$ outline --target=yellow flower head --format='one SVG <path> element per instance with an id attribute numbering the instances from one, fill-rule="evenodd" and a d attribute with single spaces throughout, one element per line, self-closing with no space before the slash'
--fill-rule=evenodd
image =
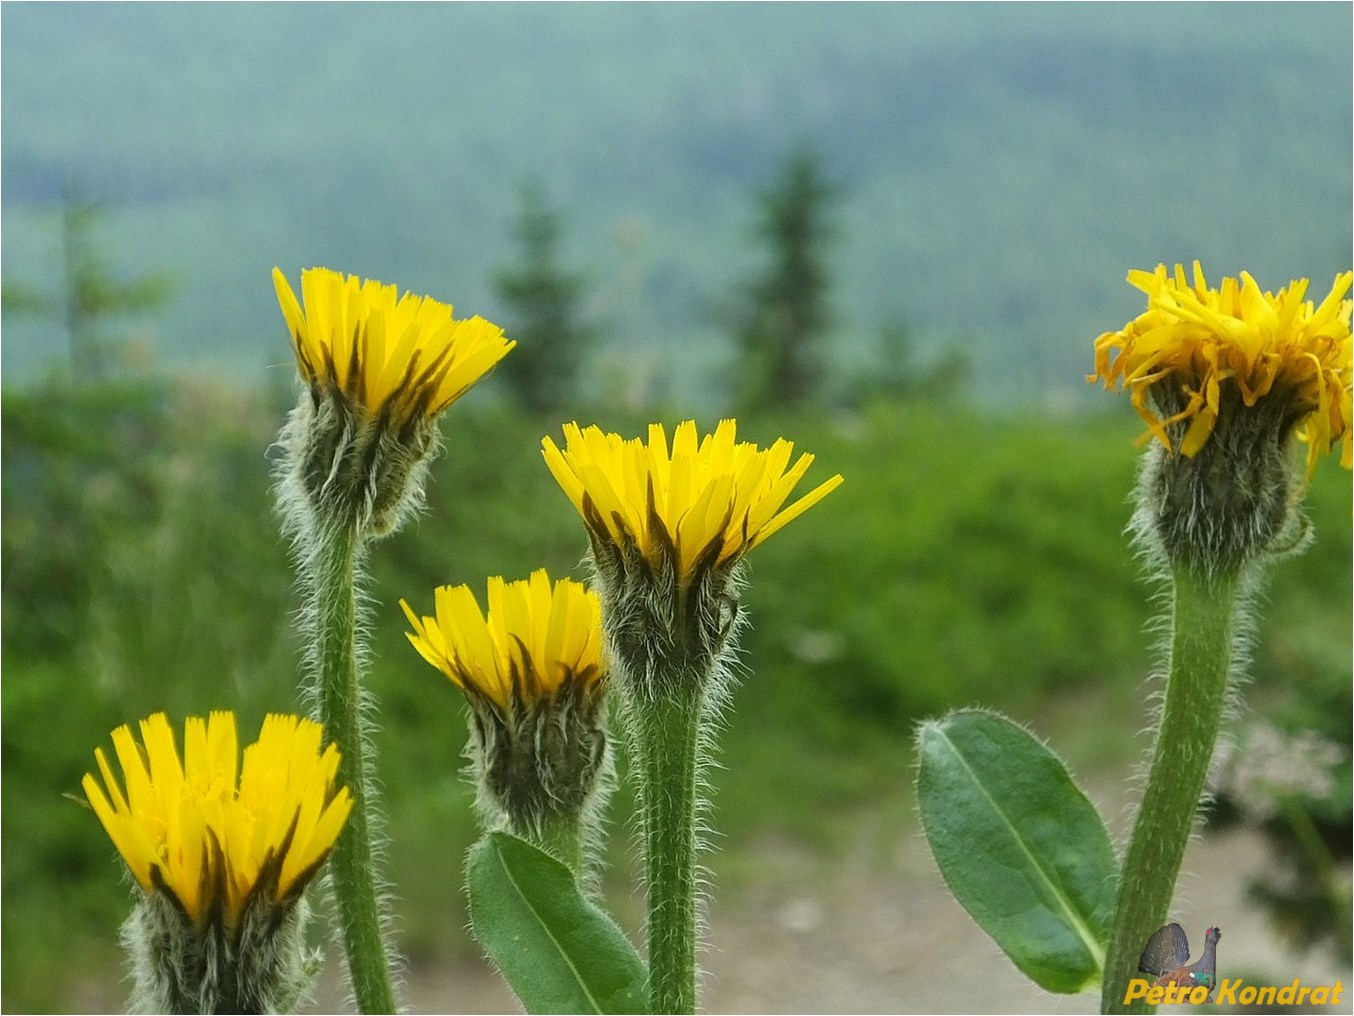
<path id="1" fill-rule="evenodd" d="M 566 447 L 562 452 L 548 436 L 542 442 L 547 465 L 597 539 L 623 548 L 632 545 L 651 566 L 658 567 L 668 557 L 674 562 L 679 581 L 686 581 L 699 569 L 733 562 L 818 502 L 842 482 L 840 474 L 832 477 L 787 507 L 782 507 L 813 461 L 813 455 L 803 453 L 790 468 L 793 443 L 780 438 L 766 451 L 749 442 L 736 442 L 736 422 L 724 419 L 713 432 L 698 440 L 695 422 L 688 420 L 677 427 L 670 450 L 662 425 L 650 425 L 648 442 L 604 433 L 594 426 L 581 431 L 576 423 L 564 425 Z"/>
<path id="2" fill-rule="evenodd" d="M 552 585 L 546 570 L 535 570 L 528 580 L 506 582 L 500 576 L 488 579 L 488 612 L 486 618 L 468 585 L 440 587 L 435 590 L 436 617 L 419 618 L 405 600 L 400 603 L 414 631 L 406 635 L 420 654 L 464 691 L 484 697 L 505 711 L 511 711 L 515 699 L 529 704 L 552 698 L 565 684 L 574 683 L 583 690 L 599 687 L 604 674 L 601 656 L 600 608 L 596 595 L 577 582 L 564 578 Z"/>
<path id="3" fill-rule="evenodd" d="M 245 749 L 241 766 L 234 714 L 214 711 L 207 719 L 187 718 L 182 759 L 166 714 L 157 713 L 140 722 L 141 745 L 125 724 L 110 735 L 124 776 L 120 785 L 101 747 L 94 752 L 104 785 L 88 773 L 81 782 L 87 799 L 143 891 L 166 893 L 197 927 L 223 917 L 229 927 L 236 927 L 250 898 L 260 887 L 280 903 L 296 898 L 332 850 L 353 802 L 348 788 L 334 788 L 340 757 L 334 744 L 321 751 L 321 727 L 309 720 L 274 714 L 264 720 L 258 741 Z"/>
<path id="4" fill-rule="evenodd" d="M 1262 291 L 1249 273 L 1223 279 L 1219 290 L 1209 289 L 1198 261 L 1193 265 L 1193 286 L 1187 284 L 1183 266 L 1176 264 L 1173 276 L 1163 264 L 1153 272 L 1129 271 L 1128 281 L 1148 295 L 1148 309 L 1119 331 L 1102 334 L 1095 342 L 1096 370 L 1087 380 L 1131 390 L 1132 403 L 1157 439 L 1170 449 L 1166 426 L 1188 420 L 1179 451 L 1193 458 L 1209 439 L 1218 418 L 1223 384 L 1234 384 L 1247 408 L 1264 399 L 1282 399 L 1292 406 L 1298 436 L 1308 444 L 1308 470 L 1339 441 L 1345 468 L 1351 467 L 1351 301 L 1344 299 L 1354 273 L 1341 273 L 1319 307 L 1304 298 L 1310 281 L 1297 279 L 1276 294 Z"/>
<path id="5" fill-rule="evenodd" d="M 460 322 L 452 318 L 452 306 L 410 293 L 398 296 L 397 287 L 341 274 L 322 267 L 302 271 L 302 303 L 298 301 L 281 270 L 274 268 L 273 278 L 281 308 L 293 339 L 299 370 L 312 389 L 334 387 L 365 408 L 373 418 L 387 411 L 397 424 L 416 417 L 432 418 L 461 396 L 503 358 L 516 344 L 504 338 L 502 329 L 477 316 Z"/>

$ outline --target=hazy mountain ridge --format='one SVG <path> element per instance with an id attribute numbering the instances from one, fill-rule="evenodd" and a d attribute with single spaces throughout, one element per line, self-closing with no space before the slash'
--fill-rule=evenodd
<path id="1" fill-rule="evenodd" d="M 55 269 L 52 199 L 71 177 L 115 203 L 105 235 L 124 271 L 171 268 L 181 285 L 157 340 L 166 360 L 243 373 L 284 359 L 267 270 L 325 263 L 447 297 L 462 310 L 496 314 L 489 277 L 510 255 L 508 231 L 521 178 L 537 171 L 565 213 L 571 252 L 596 283 L 597 310 L 654 371 L 678 370 L 678 389 L 701 387 L 723 356 L 711 309 L 755 261 L 752 200 L 790 144 L 814 143 L 844 186 L 836 297 L 844 359 L 858 357 L 883 321 L 903 316 L 929 341 L 970 336 L 985 392 L 1013 385 L 1074 388 L 1087 363 L 1090 338 L 1135 312 L 1139 297 L 1122 282 L 1126 268 L 1200 256 L 1213 275 L 1249 268 L 1271 287 L 1308 273 L 1320 287 L 1349 262 L 1351 14 L 1347 5 L 1064 6 L 726 5 L 105 6 L 6 5 L 3 14 L 3 192 L 5 277 L 36 281 Z M 4 367 L 23 377 L 60 336 L 20 321 L 7 321 Z"/>

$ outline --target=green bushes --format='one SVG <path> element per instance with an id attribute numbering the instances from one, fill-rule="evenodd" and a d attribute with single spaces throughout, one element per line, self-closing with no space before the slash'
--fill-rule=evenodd
<path id="1" fill-rule="evenodd" d="M 847 481 L 824 505 L 796 521 L 794 539 L 773 538 L 753 557 L 746 652 L 757 668 L 739 687 L 716 804 L 726 831 L 748 823 L 820 833 L 844 807 L 899 794 L 913 721 L 948 706 L 982 702 L 1033 718 L 1055 697 L 1139 683 L 1148 665 L 1139 632 L 1154 610 L 1121 531 L 1128 518 L 1138 425 L 1126 416 L 1050 420 L 880 404 L 859 415 L 818 421 L 740 420 L 740 435 L 765 443 L 783 431 L 818 457 L 807 484 L 841 471 Z M 286 555 L 270 507 L 267 450 L 283 407 L 224 390 L 144 385 L 86 392 L 8 391 L 3 398 L 3 693 L 4 1009 L 61 1008 L 75 1003 L 51 970 L 116 963 L 115 932 L 128 903 L 117 865 L 92 816 L 68 799 L 111 727 L 164 707 L 173 717 L 230 705 L 247 728 L 267 710 L 294 709 L 297 651 L 287 622 L 294 602 Z M 459 695 L 406 647 L 398 597 L 426 603 L 434 585 L 526 576 L 536 566 L 577 577 L 584 546 L 575 514 L 539 457 L 539 439 L 560 425 L 481 407 L 472 399 L 444 425 L 447 446 L 429 485 L 429 512 L 375 555 L 372 687 L 383 703 L 378 744 L 393 850 L 389 860 L 409 954 L 464 928 L 458 871 L 473 832 L 467 791 L 456 780 L 464 731 Z M 1324 462 L 1307 501 L 1318 541 L 1306 555 L 1278 566 L 1254 672 L 1266 695 L 1350 683 L 1350 487 L 1347 474 Z M 638 435 L 643 420 L 581 416 Z"/>

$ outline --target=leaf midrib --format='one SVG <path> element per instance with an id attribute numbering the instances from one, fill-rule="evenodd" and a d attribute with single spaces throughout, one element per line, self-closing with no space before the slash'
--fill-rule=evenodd
<path id="1" fill-rule="evenodd" d="M 590 1012 L 601 1015 L 603 1010 L 589 989 L 579 970 L 558 938 L 554 935 L 545 919 L 533 904 L 516 879 L 504 853 L 498 846 L 493 844 L 494 853 L 509 883 L 522 903 L 537 922 L 572 974 L 575 982 L 591 1006 Z"/>
<path id="2" fill-rule="evenodd" d="M 941 737 L 968 774 L 992 810 L 1003 822 L 1022 852 L 1048 888 L 1066 915 L 1070 924 L 1088 950 L 1099 969 L 1103 971 L 1105 959 L 1105 950 L 1083 920 L 1066 895 L 1052 879 L 1029 848 L 1018 829 L 1007 817 L 1004 811 L 989 793 L 981 779 L 946 732 L 935 726 L 934 730 Z"/>

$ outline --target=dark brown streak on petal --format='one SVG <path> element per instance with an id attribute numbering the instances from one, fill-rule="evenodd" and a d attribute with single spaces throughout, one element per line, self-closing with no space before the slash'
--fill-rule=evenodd
<path id="1" fill-rule="evenodd" d="M 545 689 L 539 672 L 528 648 L 514 632 L 510 637 L 520 651 L 524 672 L 520 675 L 515 660 L 511 665 L 512 679 L 515 687 L 520 682 L 529 692 L 531 701 L 539 700 L 544 697 Z"/>
<path id="2" fill-rule="evenodd" d="M 207 825 L 205 829 L 206 841 L 203 846 L 203 864 L 199 887 L 200 899 L 206 901 L 203 917 L 203 927 L 227 926 L 228 920 L 237 916 L 226 912 L 227 895 L 226 868 L 225 854 L 214 829 Z"/>
<path id="3" fill-rule="evenodd" d="M 321 811 L 327 810 L 343 788 L 336 778 L 331 780 L 326 789 L 323 806 Z"/>
<path id="4" fill-rule="evenodd" d="M 359 321 L 354 326 L 354 333 L 350 353 L 348 386 L 355 400 L 365 406 L 367 389 L 366 380 L 363 368 L 363 354 L 365 353 L 366 325 L 365 321 Z"/>
<path id="5" fill-rule="evenodd" d="M 673 534 L 669 532 L 657 509 L 652 476 L 647 481 L 646 501 L 647 519 L 650 535 L 660 543 L 675 572 L 679 572 L 681 559 L 678 544 Z"/>
<path id="6" fill-rule="evenodd" d="M 698 555 L 693 564 L 693 574 L 715 567 L 719 562 L 719 558 L 726 544 L 725 536 L 733 514 L 733 506 L 731 503 L 717 529 L 716 534 Z"/>
<path id="7" fill-rule="evenodd" d="M 300 331 L 293 329 L 291 333 L 299 368 L 304 378 L 309 385 L 314 386 L 318 379 L 314 364 L 304 347 Z"/>
<path id="8" fill-rule="evenodd" d="M 347 400 L 346 394 L 338 385 L 336 364 L 333 358 L 333 349 L 328 346 L 323 346 L 321 351 L 324 359 L 325 372 L 323 380 L 331 398 L 337 403 L 341 405 Z"/>
<path id="9" fill-rule="evenodd" d="M 191 922 L 191 918 L 187 911 L 186 906 L 165 880 L 159 865 L 151 865 L 149 875 L 152 885 L 157 892 L 161 893 L 182 916 L 187 921 Z"/>
<path id="10" fill-rule="evenodd" d="M 472 713 L 477 712 L 479 708 L 487 708 L 491 714 L 502 722 L 506 723 L 505 706 L 501 704 L 483 687 L 476 681 L 471 671 L 460 665 L 458 660 L 457 668 L 463 682 L 462 691 L 472 708 Z"/>
<path id="11" fill-rule="evenodd" d="M 408 443 L 422 417 L 426 416 L 431 397 L 425 382 L 427 375 L 436 366 L 436 360 L 420 373 L 419 366 L 423 360 L 424 349 L 415 347 L 399 383 L 392 392 L 388 401 L 399 403 L 400 440 Z"/>
<path id="12" fill-rule="evenodd" d="M 645 578 L 652 578 L 655 573 L 655 566 L 639 551 L 638 542 L 630 531 L 626 522 L 619 512 L 613 512 L 613 520 L 622 534 L 622 541 L 618 549 L 620 557 L 624 559 L 633 558 L 638 564 Z"/>
<path id="13" fill-rule="evenodd" d="M 582 501 L 582 513 L 586 527 L 592 540 L 595 554 L 599 553 L 599 547 L 609 557 L 614 556 L 616 552 L 615 542 L 595 503 L 589 494 L 585 490 Z"/>
<path id="14" fill-rule="evenodd" d="M 380 406 L 373 409 L 373 415 L 380 415 L 387 419 L 398 417 L 403 421 L 405 415 L 403 406 L 406 401 L 406 389 L 409 383 L 410 372 L 415 369 L 419 359 L 421 351 L 416 348 L 411 356 L 410 361 L 400 382 L 385 397 Z"/>
<path id="15" fill-rule="evenodd" d="M 270 927 L 276 927 L 285 916 L 287 906 L 298 899 L 306 884 L 307 878 L 298 878 L 289 892 L 284 898 L 280 891 L 280 876 L 286 859 L 294 844 L 301 810 L 299 806 L 294 812 L 285 835 L 276 847 L 270 849 L 260 865 L 258 875 L 244 902 L 246 908 L 271 902 L 278 904 L 269 915 Z"/>
<path id="16" fill-rule="evenodd" d="M 411 418 L 432 416 L 444 409 L 450 401 L 434 406 L 433 401 L 444 379 L 452 366 L 451 351 L 450 347 L 445 347 L 418 377 L 414 379 L 408 372 L 402 386 L 407 383 L 415 392 L 411 400 Z"/>
<path id="17" fill-rule="evenodd" d="M 566 679 L 579 696 L 590 702 L 598 698 L 605 689 L 607 675 L 599 665 L 590 665 L 577 670 L 571 668 L 566 671 Z"/>

